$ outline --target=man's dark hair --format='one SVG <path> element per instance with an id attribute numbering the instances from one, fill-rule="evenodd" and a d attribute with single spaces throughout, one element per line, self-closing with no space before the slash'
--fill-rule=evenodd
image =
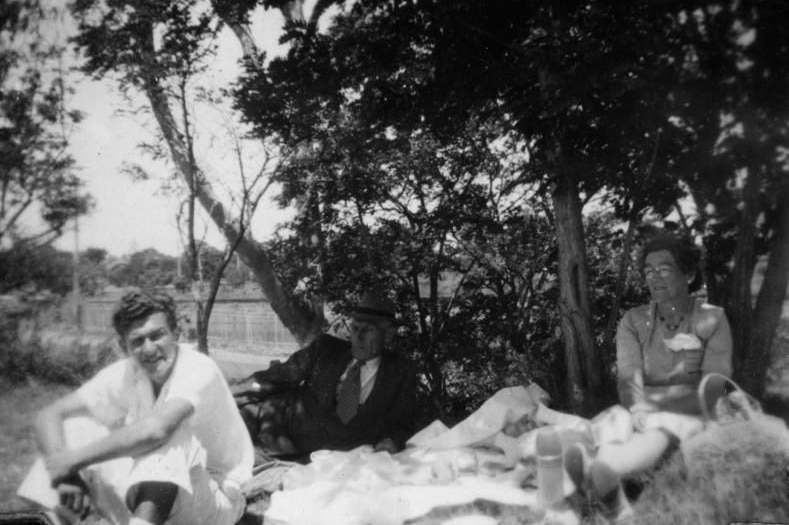
<path id="1" fill-rule="evenodd" d="M 113 327 L 120 337 L 125 337 L 131 327 L 135 322 L 145 319 L 154 313 L 161 312 L 165 314 L 168 326 L 175 334 L 177 327 L 176 306 L 174 300 L 168 294 L 159 294 L 137 291 L 133 291 L 124 295 L 116 308 L 112 318 Z"/>
<path id="2" fill-rule="evenodd" d="M 693 276 L 693 280 L 689 285 L 689 290 L 692 292 L 698 289 L 702 285 L 701 272 L 701 259 L 702 251 L 689 237 L 681 236 L 667 232 L 661 232 L 652 235 L 646 239 L 640 250 L 639 258 L 640 268 L 644 267 L 646 257 L 651 253 L 662 250 L 670 251 L 679 269 L 685 274 Z"/>

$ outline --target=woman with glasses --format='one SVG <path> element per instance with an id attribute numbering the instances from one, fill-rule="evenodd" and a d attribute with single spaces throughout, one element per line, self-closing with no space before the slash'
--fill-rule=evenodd
<path id="1" fill-rule="evenodd" d="M 643 274 L 651 299 L 649 304 L 634 308 L 626 312 L 619 325 L 616 339 L 619 395 L 621 403 L 632 412 L 637 427 L 642 426 L 646 415 L 660 411 L 697 415 L 701 413 L 697 393 L 698 384 L 704 374 L 715 371 L 729 377 L 731 370 L 732 339 L 729 324 L 723 309 L 706 303 L 703 297 L 690 295 L 700 287 L 700 250 L 687 239 L 665 234 L 661 234 L 647 240 L 643 246 L 641 263 Z M 722 392 L 723 383 L 709 387 L 709 395 L 716 398 Z"/>
<path id="2" fill-rule="evenodd" d="M 624 442 L 601 445 L 592 460 L 592 452 L 580 446 L 572 447 L 565 456 L 565 464 L 570 475 L 580 489 L 590 489 L 613 514 L 621 513 L 628 507 L 618 480 L 643 472 L 657 463 L 671 447 L 701 428 L 701 409 L 697 392 L 700 380 L 706 373 L 715 372 L 728 376 L 731 372 L 732 339 L 728 321 L 722 308 L 707 304 L 704 298 L 691 294 L 700 287 L 700 250 L 690 240 L 662 232 L 645 241 L 641 253 L 641 265 L 645 282 L 650 294 L 650 302 L 626 312 L 619 324 L 616 338 L 618 387 L 620 402 L 631 414 L 632 434 Z M 723 380 L 716 383 L 711 381 L 706 390 L 708 407 L 723 393 Z"/>

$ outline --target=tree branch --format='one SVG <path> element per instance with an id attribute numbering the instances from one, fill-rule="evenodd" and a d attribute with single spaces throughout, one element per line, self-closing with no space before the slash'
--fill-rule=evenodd
<path id="1" fill-rule="evenodd" d="M 142 88 L 150 103 L 154 115 L 172 155 L 173 161 L 188 185 L 195 185 L 198 200 L 209 216 L 230 243 L 238 242 L 237 248 L 239 255 L 253 272 L 272 308 L 297 340 L 302 344 L 311 341 L 322 329 L 322 317 L 319 312 L 300 303 L 285 290 L 268 255 L 262 247 L 244 235 L 228 215 L 224 206 L 204 177 L 196 178 L 197 174 L 190 163 L 187 146 L 171 112 L 166 94 L 151 68 L 143 68 L 141 72 Z M 153 42 L 153 27 L 149 24 L 145 29 L 140 48 L 143 62 L 155 65 L 155 54 Z"/>

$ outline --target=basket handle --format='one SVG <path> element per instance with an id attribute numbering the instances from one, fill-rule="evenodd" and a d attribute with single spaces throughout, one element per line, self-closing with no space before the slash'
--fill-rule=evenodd
<path id="1" fill-rule="evenodd" d="M 730 378 L 718 372 L 711 372 L 704 375 L 699 384 L 698 389 L 698 394 L 699 402 L 702 412 L 703 417 L 705 422 L 712 421 L 714 418 L 710 415 L 710 411 L 706 404 L 706 399 L 705 392 L 710 379 L 714 377 L 720 378 L 730 385 L 742 395 L 747 404 L 746 410 L 746 414 L 750 420 L 753 405 L 759 406 L 758 402 L 754 397 L 747 393 L 734 381 Z"/>

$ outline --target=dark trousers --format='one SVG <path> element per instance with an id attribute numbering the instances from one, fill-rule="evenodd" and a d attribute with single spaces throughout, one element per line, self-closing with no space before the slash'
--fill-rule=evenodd
<path id="1" fill-rule="evenodd" d="M 255 464 L 259 465 L 275 459 L 281 459 L 291 461 L 308 462 L 308 455 L 299 449 L 294 443 L 291 436 L 291 427 L 293 419 L 293 414 L 298 404 L 296 389 L 275 392 L 263 395 L 258 394 L 254 396 L 236 396 L 237 405 L 255 447 Z"/>

